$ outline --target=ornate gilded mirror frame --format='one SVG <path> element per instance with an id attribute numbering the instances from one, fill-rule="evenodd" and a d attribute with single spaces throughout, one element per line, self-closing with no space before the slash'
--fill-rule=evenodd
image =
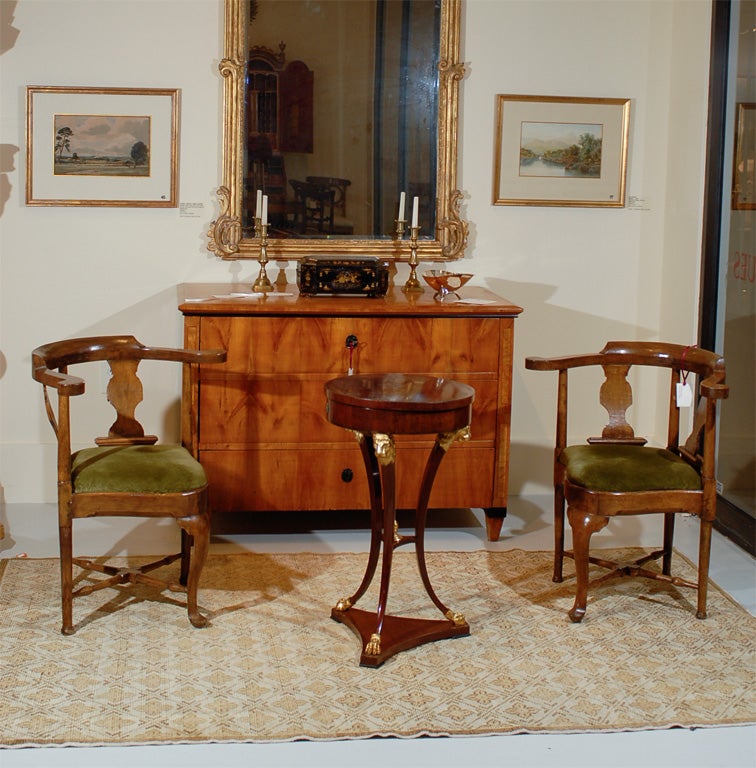
<path id="1" fill-rule="evenodd" d="M 224 57 L 218 66 L 224 82 L 222 185 L 217 190 L 221 214 L 210 224 L 208 249 L 222 259 L 256 259 L 261 255 L 260 238 L 243 238 L 242 224 L 244 143 L 242 139 L 245 91 L 245 68 L 248 55 L 246 29 L 248 0 L 225 0 L 225 24 Z M 416 245 L 419 260 L 434 261 L 462 258 L 467 240 L 469 224 L 461 219 L 459 210 L 462 194 L 457 188 L 458 97 L 460 80 L 464 77 L 464 65 L 459 61 L 461 0 L 441 0 L 439 60 L 438 126 L 435 239 L 421 238 Z M 313 254 L 374 255 L 384 259 L 406 260 L 409 256 L 408 242 L 389 239 L 328 239 L 267 239 L 267 258 L 275 260 L 290 260 Z"/>

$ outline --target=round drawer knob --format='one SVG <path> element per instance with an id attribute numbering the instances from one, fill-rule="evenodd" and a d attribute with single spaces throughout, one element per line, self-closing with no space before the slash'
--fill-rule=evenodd
<path id="1" fill-rule="evenodd" d="M 341 474 L 341 478 L 343 482 L 348 483 L 352 481 L 354 476 L 353 470 L 350 468 L 344 468 Z"/>

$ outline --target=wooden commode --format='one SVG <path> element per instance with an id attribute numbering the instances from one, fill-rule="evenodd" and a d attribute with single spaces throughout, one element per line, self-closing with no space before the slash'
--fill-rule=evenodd
<path id="1" fill-rule="evenodd" d="M 358 446 L 349 434 L 326 420 L 323 384 L 352 370 L 356 374 L 397 372 L 449 377 L 475 388 L 470 440 L 451 452 L 440 469 L 429 501 L 429 508 L 484 508 L 489 540 L 497 540 L 507 505 L 514 321 L 522 309 L 482 288 L 467 287 L 460 293 L 468 302 L 439 303 L 433 300 L 431 291 L 409 296 L 393 286 L 383 298 L 299 296 L 295 285 L 262 297 L 235 295 L 252 293 L 249 285 L 187 284 L 180 286 L 179 310 L 184 314 L 185 344 L 190 349 L 227 349 L 227 363 L 202 369 L 186 400 L 181 429 L 209 476 L 215 531 L 223 531 L 223 513 L 368 509 L 369 493 Z M 427 441 L 404 435 L 396 437 L 402 448 L 402 463 L 397 469 L 396 508 L 411 509 L 416 505 L 416 479 L 422 472 L 427 455 Z"/>

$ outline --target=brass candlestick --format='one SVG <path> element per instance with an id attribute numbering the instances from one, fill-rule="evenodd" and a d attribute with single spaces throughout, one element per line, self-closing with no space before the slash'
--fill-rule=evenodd
<path id="1" fill-rule="evenodd" d="M 396 219 L 395 222 L 395 239 L 400 242 L 403 238 L 406 226 L 406 219 Z"/>
<path id="2" fill-rule="evenodd" d="M 419 263 L 417 255 L 417 244 L 420 226 L 411 226 L 409 230 L 410 232 L 410 257 L 409 261 L 410 269 L 410 274 L 402 289 L 406 293 L 422 293 L 424 289 L 420 283 L 417 276 L 416 269 Z"/>
<path id="3" fill-rule="evenodd" d="M 255 230 L 259 235 L 261 240 L 259 261 L 260 267 L 260 272 L 253 286 L 253 291 L 266 293 L 273 291 L 273 286 L 266 272 L 266 265 L 269 261 L 267 257 L 267 233 L 268 227 L 267 223 L 263 224 L 260 218 L 255 218 Z"/>

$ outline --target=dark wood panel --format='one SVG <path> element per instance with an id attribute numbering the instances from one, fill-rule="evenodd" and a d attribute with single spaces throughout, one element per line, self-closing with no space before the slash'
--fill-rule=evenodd
<path id="1" fill-rule="evenodd" d="M 212 509 L 220 513 L 239 511 L 272 511 L 346 509 L 365 509 L 370 504 L 363 462 L 355 439 L 353 447 L 338 449 L 205 450 L 201 452 L 200 458 L 210 480 L 210 497 Z M 477 448 L 466 445 L 454 445 L 443 460 L 430 498 L 430 507 L 486 507 L 492 505 L 492 448 Z M 421 475 L 431 445 L 421 448 L 397 448 L 397 507 L 402 508 L 415 508 Z M 351 481 L 342 480 L 345 469 L 351 472 Z M 291 478 L 298 478 L 293 487 Z"/>
<path id="2" fill-rule="evenodd" d="M 350 442 L 354 439 L 349 432 L 329 423 L 325 416 L 325 397 L 323 387 L 329 377 L 321 376 L 284 378 L 241 376 L 212 377 L 208 375 L 203 380 L 200 391 L 200 449 L 219 447 L 244 447 L 288 443 L 333 443 Z M 497 401 L 497 383 L 495 379 L 479 380 L 469 376 L 461 376 L 457 379 L 469 384 L 477 391 L 473 407 L 472 433 L 475 441 L 492 441 L 496 439 L 498 410 Z"/>
<path id="3" fill-rule="evenodd" d="M 228 361 L 218 370 L 271 373 L 328 373 L 334 376 L 346 374 L 351 363 L 355 373 L 367 373 L 396 371 L 453 375 L 474 371 L 495 374 L 499 368 L 499 349 L 500 320 L 489 318 L 391 318 L 256 317 L 252 323 L 247 317 L 205 317 L 201 323 L 201 348 L 226 348 Z M 350 352 L 345 341 L 351 336 L 356 337 L 356 347 Z"/>

